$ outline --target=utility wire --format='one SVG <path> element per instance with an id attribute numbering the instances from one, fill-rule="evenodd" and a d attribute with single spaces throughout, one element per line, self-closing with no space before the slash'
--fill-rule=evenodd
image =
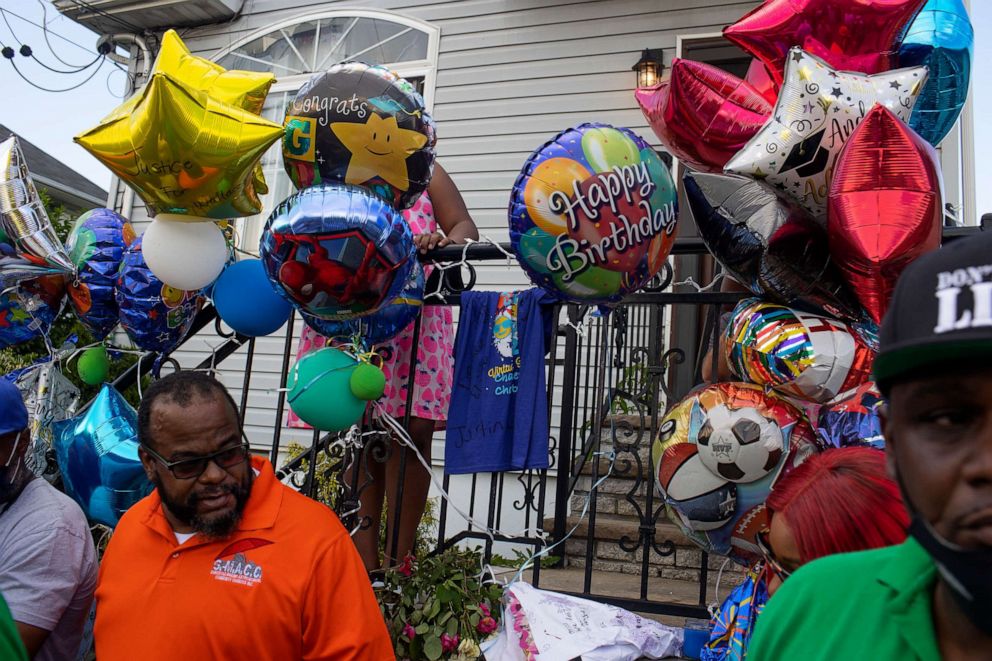
<path id="1" fill-rule="evenodd" d="M 71 0 L 76 6 L 82 8 L 99 15 L 107 19 L 115 22 L 130 31 L 139 34 L 143 33 L 143 28 L 104 11 L 83 0 Z"/>
<path id="2" fill-rule="evenodd" d="M 24 81 L 36 88 L 43 91 L 57 93 L 65 92 L 74 90 L 85 84 L 95 76 L 102 68 L 102 63 L 94 69 L 92 73 L 79 83 L 73 86 L 63 89 L 55 89 L 47 88 L 37 84 L 21 72 L 13 58 L 9 59 L 15 71 Z M 5 50 L 9 48 L 0 41 L 0 46 Z"/>
<path id="3" fill-rule="evenodd" d="M 43 15 L 42 25 L 43 35 L 47 46 L 57 60 L 66 66 L 75 67 L 79 65 L 74 65 L 67 62 L 61 58 L 52 46 L 49 40 L 49 34 L 46 3 L 42 0 L 37 0 L 42 9 Z M 75 45 L 80 46 L 73 42 L 69 42 Z M 61 36 L 53 32 L 57 36 Z"/>
<path id="4" fill-rule="evenodd" d="M 56 32 L 49 30 L 44 26 L 37 23 L 8 9 L 0 7 L 0 13 L 8 14 L 26 22 L 49 32 L 53 35 L 91 54 L 95 50 L 91 47 L 86 47 Z M 76 66 L 64 62 L 62 63 L 68 66 Z M 8 28 L 10 27 L 8 22 Z M 15 41 L 17 38 L 15 35 Z"/>

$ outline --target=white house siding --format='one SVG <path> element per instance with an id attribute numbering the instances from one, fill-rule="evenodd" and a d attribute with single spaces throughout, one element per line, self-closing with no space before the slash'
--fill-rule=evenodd
<path id="1" fill-rule="evenodd" d="M 472 0 L 441 2 L 378 0 L 360 2 L 301 2 L 297 0 L 249 0 L 242 16 L 232 23 L 182 31 L 183 40 L 196 54 L 212 59 L 242 37 L 294 16 L 310 16 L 322 10 L 346 8 L 383 9 L 429 22 L 441 29 L 433 112 L 438 128 L 438 158 L 457 183 L 482 234 L 496 241 L 508 241 L 506 213 L 511 186 L 527 156 L 559 131 L 584 122 L 596 121 L 629 127 L 656 146 L 660 146 L 633 100 L 635 74 L 630 70 L 644 48 L 663 48 L 667 64 L 675 54 L 678 37 L 717 32 L 757 4 L 753 1 L 723 2 L 716 0 Z M 284 333 L 257 340 L 250 396 L 245 414 L 246 429 L 256 447 L 265 447 L 271 439 L 284 347 Z M 477 266 L 479 289 L 507 290 L 529 286 L 527 278 L 515 264 L 489 263 Z M 187 343 L 175 357 L 186 367 L 210 356 L 210 346 L 222 342 L 211 331 Z M 239 399 L 245 361 L 242 351 L 220 365 L 222 377 Z M 129 216 L 139 227 L 148 221 L 140 201 L 119 188 L 117 196 L 119 209 L 129 197 L 135 201 Z M 282 442 L 310 443 L 311 434 L 285 429 Z M 435 465 L 444 454 L 440 433 L 434 449 Z M 514 532 L 523 523 L 505 520 L 504 529 Z M 454 490 L 464 490 L 466 482 L 456 480 Z M 554 500 L 553 481 L 549 488 L 549 504 Z"/>

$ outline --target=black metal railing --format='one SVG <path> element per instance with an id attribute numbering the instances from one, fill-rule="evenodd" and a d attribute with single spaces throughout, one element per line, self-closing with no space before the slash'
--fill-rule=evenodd
<path id="1" fill-rule="evenodd" d="M 469 541 L 481 544 L 488 564 L 498 542 L 531 554 L 550 548 L 559 568 L 572 562 L 582 568 L 581 587 L 561 590 L 639 611 L 690 617 L 707 617 L 708 559 L 704 553 L 691 573 L 696 588 L 691 599 L 671 600 L 652 597 L 652 586 L 669 579 L 653 569 L 673 559 L 679 549 L 669 535 L 660 535 L 659 527 L 666 522 L 664 505 L 655 489 L 650 450 L 665 411 L 699 381 L 707 343 L 716 341 L 721 310 L 740 299 L 740 295 L 673 286 L 673 271 L 669 267 L 656 280 L 607 315 L 597 315 L 588 307 L 566 303 L 554 309 L 556 328 L 546 362 L 550 432 L 548 469 L 472 475 L 456 481 L 444 474 L 442 484 L 472 521 L 465 521 L 445 499 L 439 504 L 436 551 Z M 401 452 L 397 501 L 389 515 L 397 522 L 403 506 L 403 466 L 417 460 L 411 451 L 390 441 L 389 433 L 366 416 L 363 436 L 314 432 L 309 449 L 279 466 L 278 474 L 307 495 L 328 500 L 350 530 L 372 524 L 357 517 L 362 494 L 371 486 L 370 462 L 385 462 L 393 452 Z M 461 293 L 476 286 L 474 263 L 506 259 L 505 246 L 476 245 L 435 250 L 422 259 L 441 264 L 462 263 L 467 278 L 451 277 L 458 269 L 443 270 L 442 300 L 428 298 L 425 305 L 459 305 Z M 205 308 L 195 322 L 194 333 L 211 332 L 225 339 L 211 357 L 190 368 L 211 369 L 238 352 L 244 352 L 245 364 L 240 386 L 242 411 L 246 410 L 251 397 L 257 340 L 225 332 L 211 307 Z M 294 314 L 284 330 L 279 391 L 273 415 L 270 457 L 276 466 L 283 451 L 282 438 L 286 408 L 286 385 L 298 323 Z M 604 546 L 623 554 L 640 572 L 635 593 L 617 595 L 596 565 Z M 596 529 L 607 484 L 618 511 L 623 509 L 628 524 L 623 533 L 601 538 Z M 152 368 L 152 359 L 144 359 L 119 377 L 113 385 L 124 389 Z M 673 252 L 674 256 L 707 254 L 701 240 L 678 239 Z M 686 314 L 698 320 L 690 334 L 673 333 L 671 319 Z M 526 577 L 537 586 L 542 584 L 542 562 L 534 562 Z M 410 366 L 405 424 L 409 423 L 415 364 Z M 398 548 L 398 525 L 386 543 L 388 551 Z M 944 233 L 948 240 L 975 230 L 953 229 Z M 562 543 L 576 527 L 583 533 Z M 413 345 L 417 346 L 420 331 L 418 322 Z"/>

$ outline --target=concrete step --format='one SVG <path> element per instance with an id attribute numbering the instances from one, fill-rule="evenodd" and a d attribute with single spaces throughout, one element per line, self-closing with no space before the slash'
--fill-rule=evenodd
<path id="1" fill-rule="evenodd" d="M 640 575 L 647 572 L 649 576 L 675 580 L 696 581 L 700 580 L 703 552 L 672 523 L 663 520 L 656 524 L 653 546 L 647 555 L 647 564 L 645 569 L 644 547 L 640 542 L 640 522 L 635 518 L 597 514 L 593 540 L 589 538 L 589 517 L 581 521 L 576 517 L 570 517 L 566 523 L 566 532 L 574 530 L 563 546 L 566 567 L 583 568 L 590 563 L 593 570 L 628 575 Z M 712 572 L 718 572 L 722 566 L 727 579 L 736 582 L 743 578 L 743 568 L 731 563 L 726 563 L 724 557 L 708 556 L 707 568 Z M 553 520 L 545 520 L 545 529 L 551 529 Z M 633 552 L 624 549 L 634 547 Z"/>

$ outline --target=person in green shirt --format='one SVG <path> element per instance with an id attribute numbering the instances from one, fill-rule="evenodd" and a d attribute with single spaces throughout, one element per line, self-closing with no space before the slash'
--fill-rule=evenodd
<path id="1" fill-rule="evenodd" d="M 911 520 L 908 540 L 901 545 L 870 551 L 830 556 L 802 566 L 770 600 L 759 619 L 747 655 L 748 661 L 785 660 L 924 660 L 992 659 L 992 236 L 991 232 L 959 240 L 924 256 L 908 267 L 900 278 L 881 329 L 880 348 L 874 367 L 875 379 L 887 402 L 882 415 L 889 469 L 900 485 Z"/>
<path id="2" fill-rule="evenodd" d="M 27 661 L 27 655 L 18 630 L 5 601 L 0 595 L 0 660 L 7 661 Z"/>

